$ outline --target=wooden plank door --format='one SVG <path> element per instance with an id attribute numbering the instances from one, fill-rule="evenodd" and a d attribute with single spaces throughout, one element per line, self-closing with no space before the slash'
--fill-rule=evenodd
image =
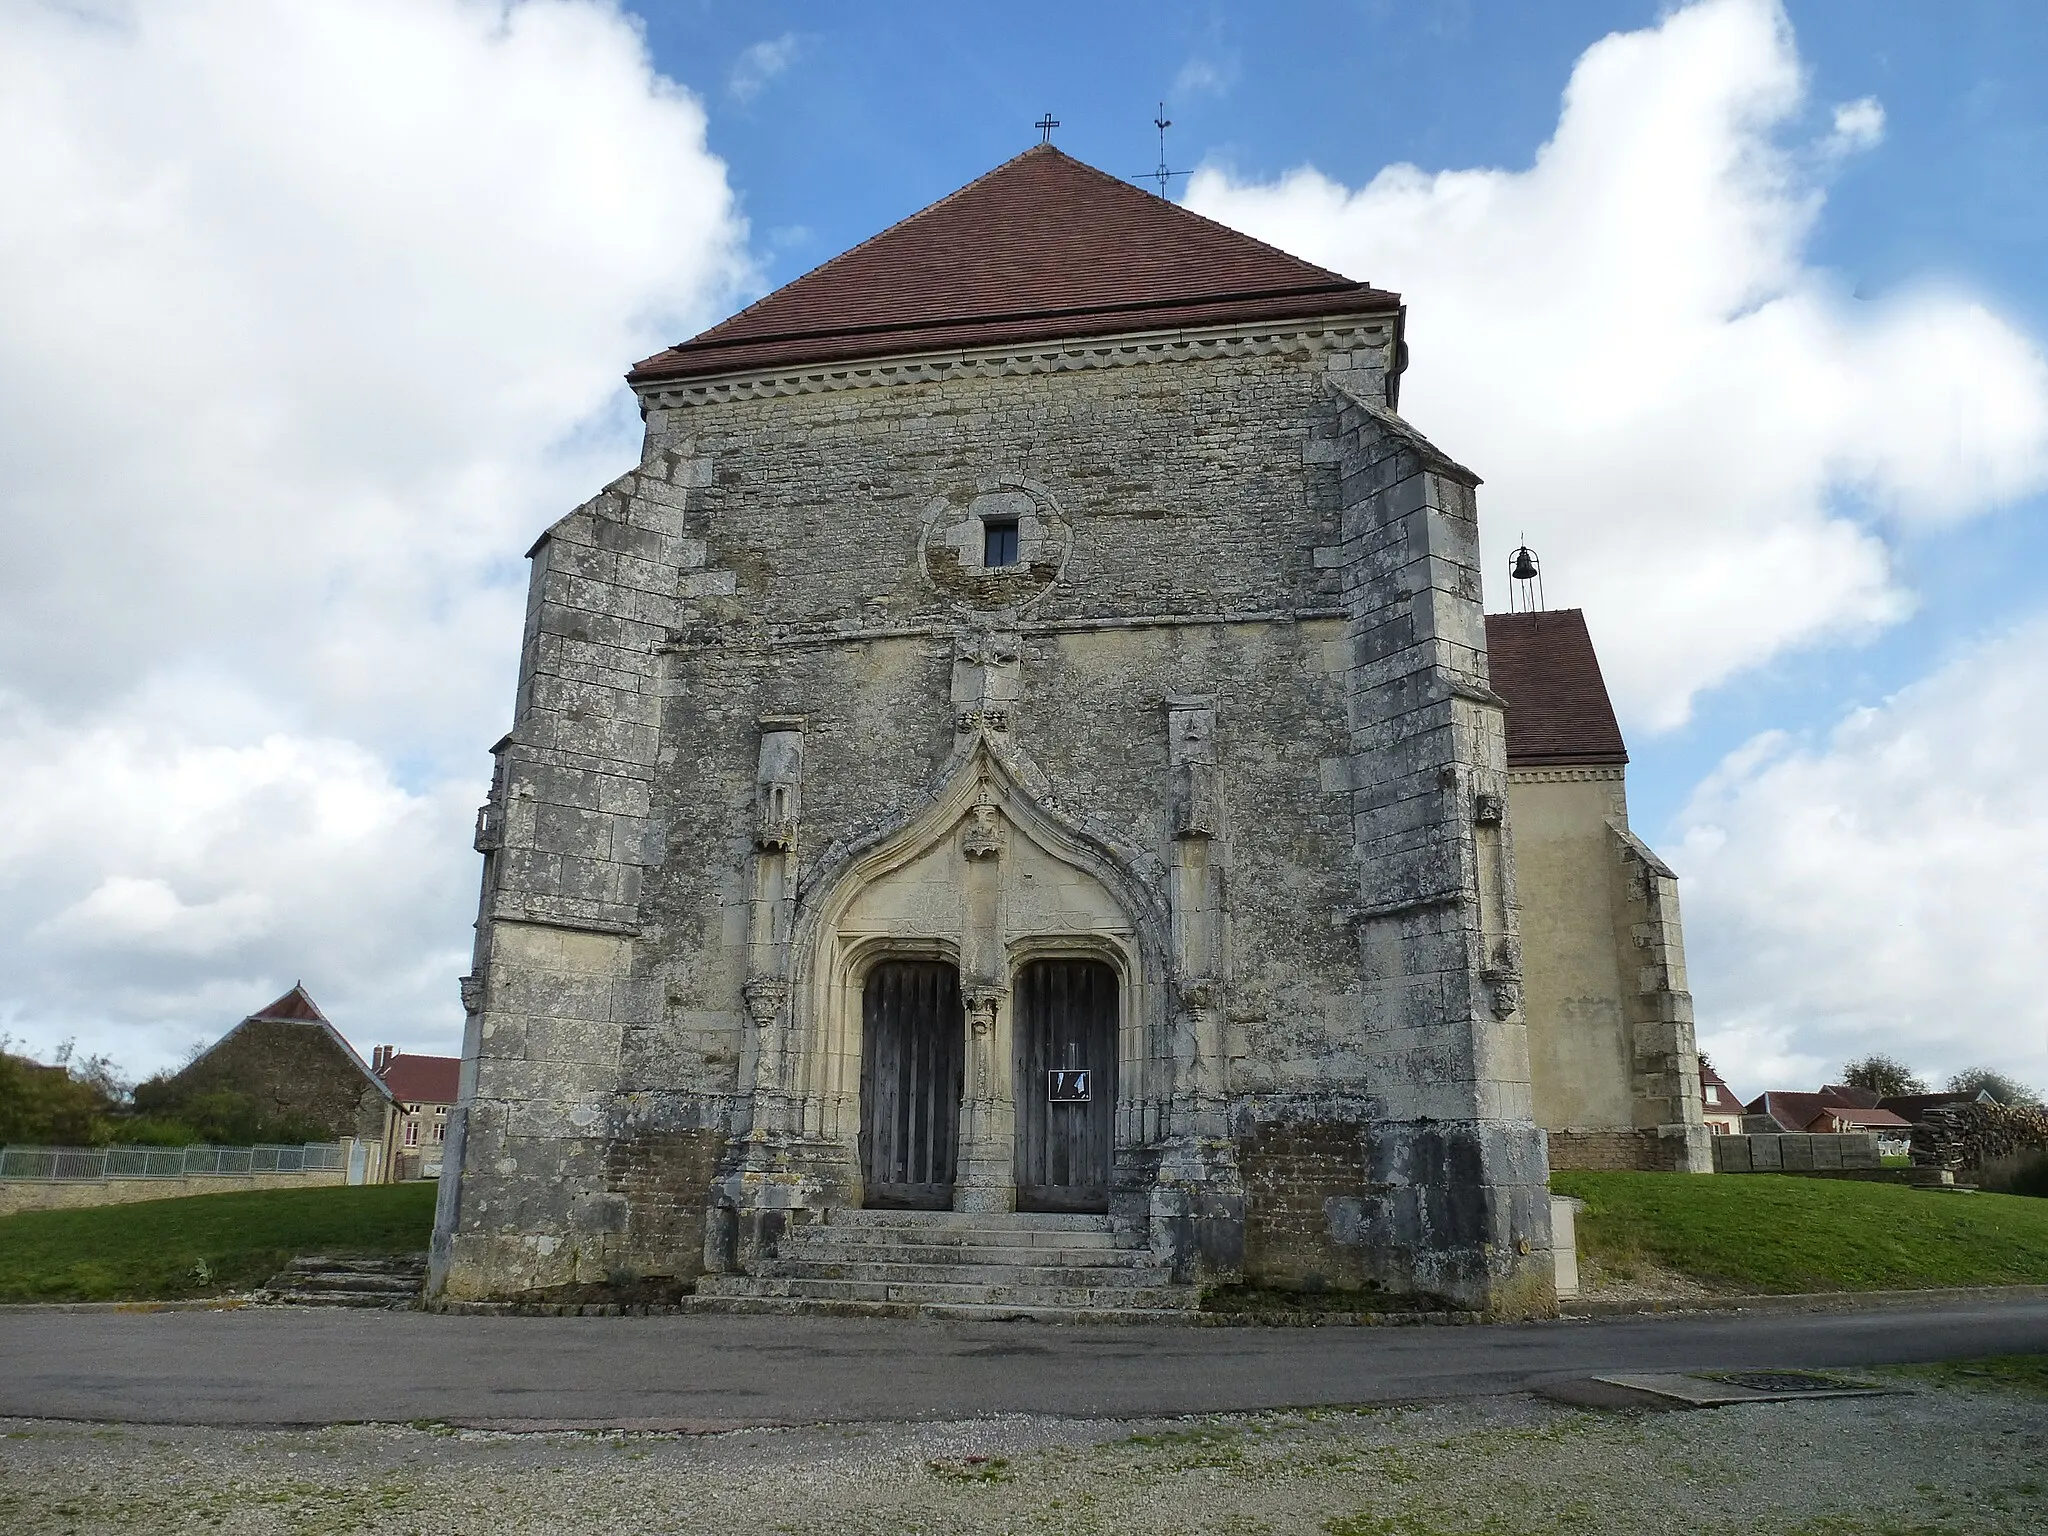
<path id="1" fill-rule="evenodd" d="M 875 966 L 864 987 L 861 1101 L 861 1154 L 867 1207 L 947 1210 L 952 1207 L 959 1111 L 964 1079 L 965 1021 L 956 967 L 946 962 L 891 961 Z"/>
<path id="2" fill-rule="evenodd" d="M 1014 1021 L 1017 1118 L 1017 1200 L 1019 1210 L 1101 1212 L 1108 1208 L 1117 1086 L 1118 977 L 1110 965 L 1089 959 L 1047 959 L 1028 963 L 1018 975 Z"/>

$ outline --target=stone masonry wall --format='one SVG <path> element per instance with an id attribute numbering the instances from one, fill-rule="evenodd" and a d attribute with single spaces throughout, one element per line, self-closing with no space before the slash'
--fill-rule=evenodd
<path id="1" fill-rule="evenodd" d="M 1344 353 L 1310 337 L 1121 357 L 1112 341 L 1060 360 L 777 386 L 651 388 L 645 462 L 560 524 L 537 546 L 518 713 L 481 838 L 488 857 L 457 1194 L 443 1202 L 436 1281 L 463 1295 L 593 1278 L 659 1236 L 678 1275 L 699 1265 L 684 1208 L 706 1195 L 701 1151 L 636 1160 L 622 1146 L 701 1149 L 745 1134 L 757 1039 L 746 1009 L 761 721 L 803 733 L 801 810 L 788 853 L 794 876 L 917 804 L 956 742 L 955 669 L 961 636 L 994 625 L 1015 636 L 1017 691 L 1001 730 L 1043 772 L 1045 802 L 1125 857 L 1130 877 L 1164 890 L 1175 836 L 1165 699 L 1214 699 L 1214 855 L 1225 871 L 1218 1003 L 1233 1141 L 1261 1147 L 1267 1199 L 1323 1175 L 1279 1169 L 1299 1125 L 1362 1140 L 1350 1214 L 1303 1249 L 1298 1221 L 1250 1214 L 1245 1264 L 1281 1282 L 1342 1273 L 1527 1311 L 1547 1306 L 1548 1210 L 1520 1023 L 1499 701 L 1486 690 L 1471 479 L 1376 405 L 1391 327 L 1368 347 Z M 993 496 L 1021 510 L 1026 559 L 998 580 L 961 567 L 968 510 Z"/>
<path id="2" fill-rule="evenodd" d="M 267 1117 L 301 1116 L 317 1124 L 329 1137 L 375 1139 L 383 1136 L 387 1097 L 328 1031 L 317 1024 L 251 1018 L 242 1022 L 214 1047 L 171 1079 L 171 1086 L 180 1096 L 225 1088 L 249 1096 Z"/>
<path id="3" fill-rule="evenodd" d="M 1687 1143 L 1683 1139 L 1660 1136 L 1655 1129 L 1593 1131 L 1551 1131 L 1547 1132 L 1548 1162 L 1550 1170 L 1692 1172 Z"/>

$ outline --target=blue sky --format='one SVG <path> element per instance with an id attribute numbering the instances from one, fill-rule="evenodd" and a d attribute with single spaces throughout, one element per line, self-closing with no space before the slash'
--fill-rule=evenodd
<path id="1" fill-rule="evenodd" d="M 302 978 L 354 1040 L 453 1049 L 477 878 L 467 830 L 511 702 L 527 548 L 536 533 L 633 461 L 638 441 L 622 371 L 1033 144 L 1048 109 L 1062 149 L 1134 179 L 1156 162 L 1155 104 L 1166 102 L 1176 198 L 1309 257 L 1405 293 L 1414 358 L 1403 410 L 1482 477 L 1489 584 L 1521 532 L 1543 553 L 1552 603 L 1585 606 L 1631 739 L 1633 821 L 1680 869 L 1701 1034 L 1741 1089 L 1805 1086 L 1864 1049 L 1888 1049 L 1935 1075 L 1984 1060 L 2048 1086 L 2048 1014 L 2032 961 L 2048 918 L 2048 599 L 2048 9 L 2035 4 L 1701 0 L 1696 4 L 819 5 L 583 0 L 21 0 L 0 14 L 0 205 L 19 212 L 0 259 L 0 1033 L 45 1054 L 67 1038 L 147 1072 Z"/>

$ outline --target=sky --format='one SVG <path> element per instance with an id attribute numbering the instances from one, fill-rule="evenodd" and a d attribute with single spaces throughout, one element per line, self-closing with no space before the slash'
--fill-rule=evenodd
<path id="1" fill-rule="evenodd" d="M 1133 178 L 1158 164 L 1161 102 L 1175 199 L 1407 300 L 1405 415 L 1479 475 L 1490 607 L 1514 543 L 1537 548 L 1551 605 L 1585 609 L 1631 744 L 1631 820 L 1679 871 L 1700 1039 L 1740 1093 L 1814 1085 L 1863 1052 L 1885 1050 L 1932 1077 L 1984 1062 L 2048 1089 L 2048 1001 L 2032 977 L 2048 923 L 2048 595 L 2048 11 L 2032 3 L 1768 0 L 1077 5 L 601 3 L 597 0 L 0 0 L 0 1034 L 46 1057 L 67 1039 L 144 1076 L 301 980 L 356 1043 L 455 1051 L 478 873 L 469 830 L 510 705 L 531 539 L 638 456 L 624 369 L 1029 147 L 1047 111 L 1066 152 Z"/>

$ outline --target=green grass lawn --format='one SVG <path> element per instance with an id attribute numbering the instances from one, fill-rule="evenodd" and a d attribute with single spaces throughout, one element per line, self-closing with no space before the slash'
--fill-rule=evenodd
<path id="1" fill-rule="evenodd" d="M 2005 1195 L 1944 1193 L 1881 1183 L 1789 1176 L 1558 1172 L 1551 1179 L 1553 1191 L 1587 1201 L 1578 1219 L 1579 1252 L 1602 1271 L 1624 1277 L 1650 1262 L 1728 1291 L 1778 1293 L 2048 1283 L 2048 1200 Z"/>
<path id="2" fill-rule="evenodd" d="M 196 1196 L 82 1209 L 26 1212 L 0 1218 L 0 1301 L 131 1300 L 200 1297 L 251 1289 L 276 1273 L 291 1256 L 319 1253 L 370 1254 L 424 1251 L 429 1243 L 436 1185 L 429 1183 L 262 1191 Z"/>

